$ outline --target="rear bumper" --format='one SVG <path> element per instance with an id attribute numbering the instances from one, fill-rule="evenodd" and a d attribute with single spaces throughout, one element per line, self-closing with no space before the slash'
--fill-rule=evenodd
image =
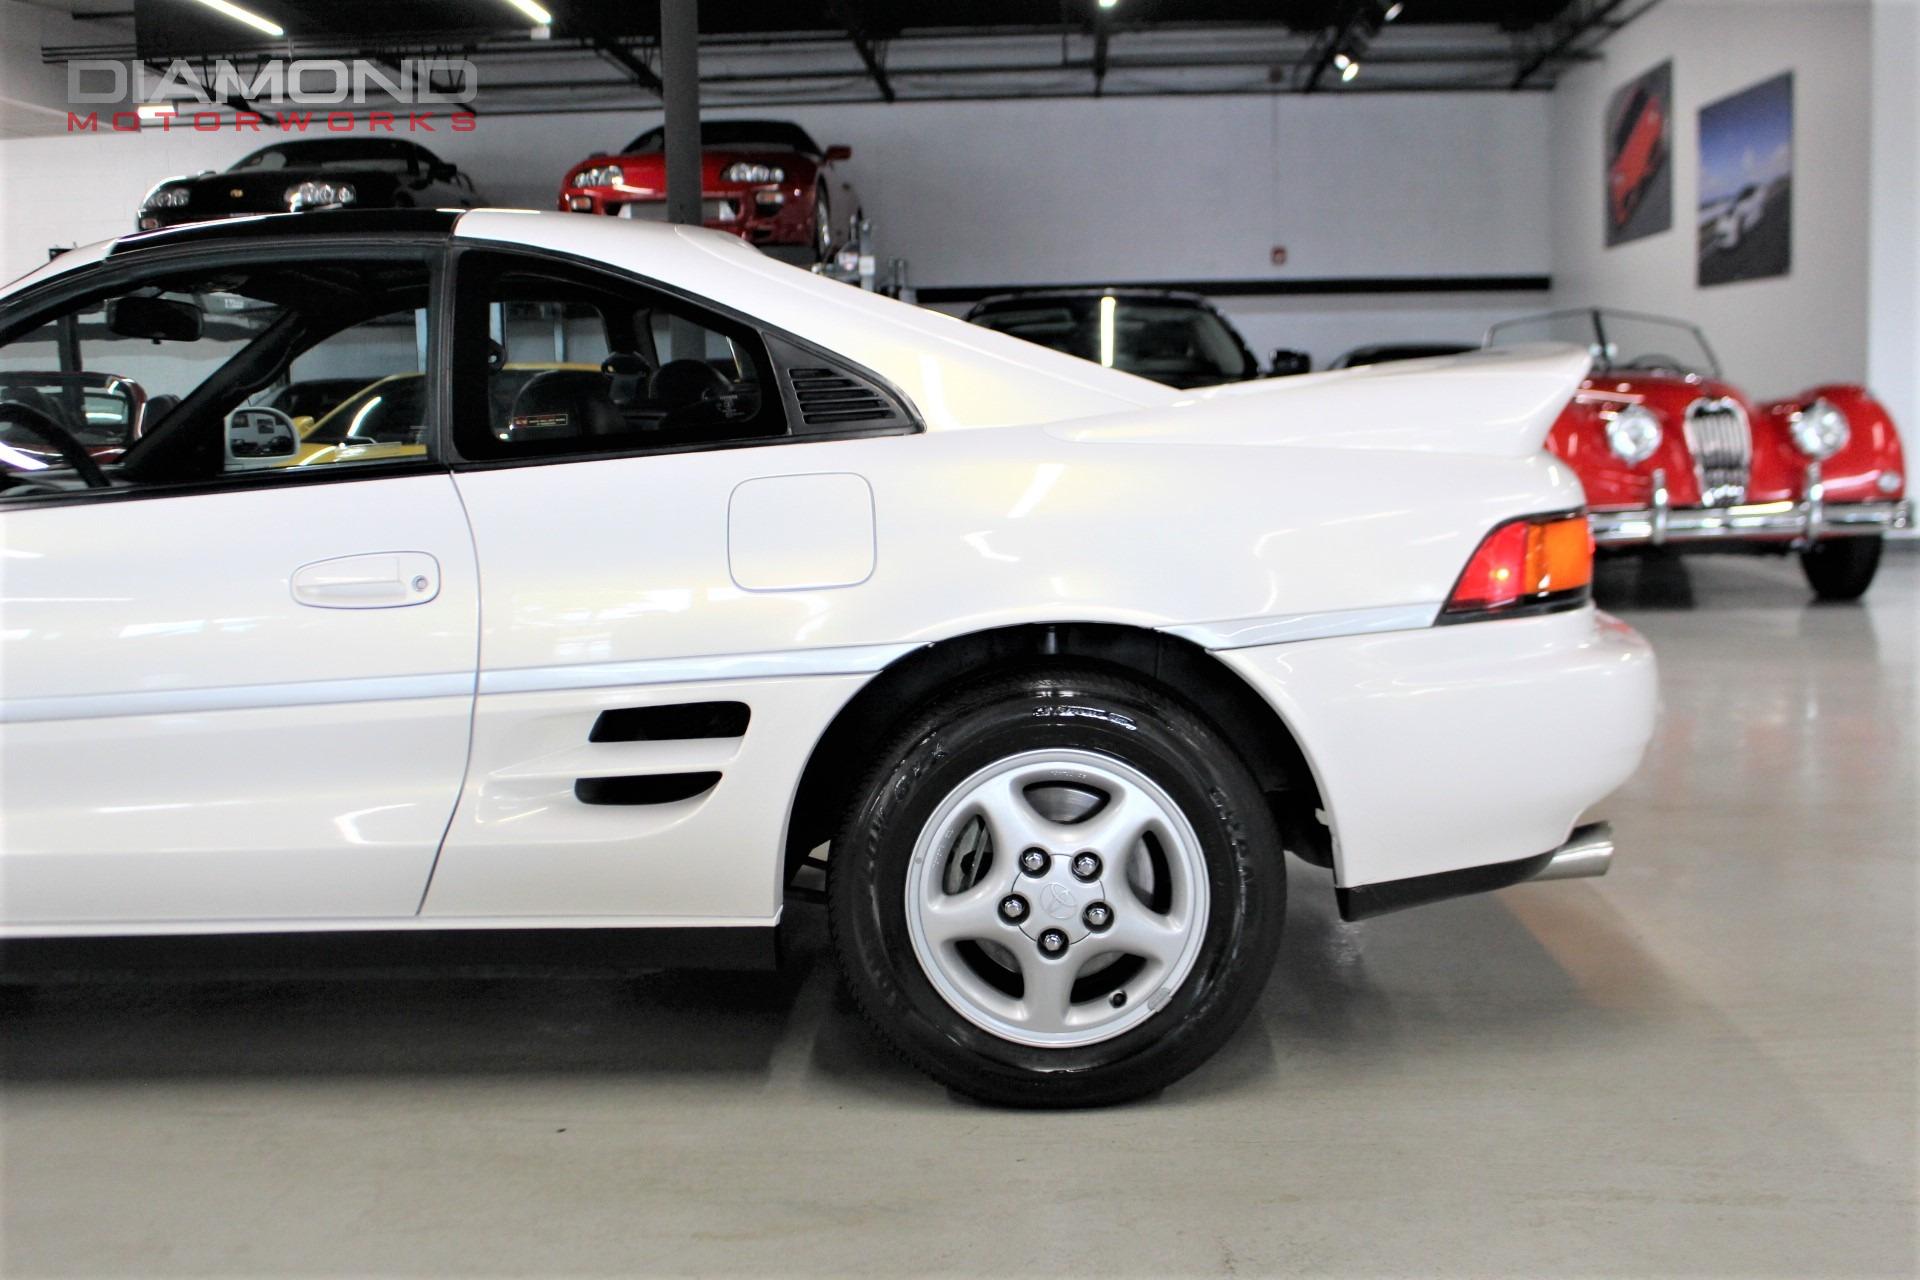
<path id="1" fill-rule="evenodd" d="M 1825 538 L 1882 534 L 1912 527 L 1914 517 L 1911 499 L 1844 503 L 1826 503 L 1817 469 L 1810 469 L 1805 495 L 1801 499 L 1718 507 L 1672 507 L 1662 473 L 1656 472 L 1649 507 L 1599 510 L 1589 514 L 1594 538 L 1598 546 L 1642 546 L 1747 540 L 1805 547 Z"/>
<path id="2" fill-rule="evenodd" d="M 1336 884 L 1346 890 L 1540 858 L 1563 847 L 1581 814 L 1624 782 L 1637 768 L 1653 730 L 1658 691 L 1652 649 L 1632 628 L 1589 607 L 1567 613 L 1220 651 L 1216 655 L 1249 682 L 1288 723 L 1313 769 L 1333 837 Z"/>

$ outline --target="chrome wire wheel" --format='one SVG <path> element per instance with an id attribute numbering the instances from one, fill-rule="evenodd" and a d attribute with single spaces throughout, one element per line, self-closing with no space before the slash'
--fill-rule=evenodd
<path id="1" fill-rule="evenodd" d="M 918 835 L 906 875 L 906 915 L 915 958 L 937 993 L 963 1018 L 993 1035 L 1021 1045 L 1065 1049 L 1111 1040 L 1147 1020 L 1176 992 L 1192 970 L 1206 932 L 1210 891 L 1198 834 L 1167 792 L 1144 773 L 1117 758 L 1092 751 L 1050 748 L 1011 755 L 967 777 L 937 805 Z"/>

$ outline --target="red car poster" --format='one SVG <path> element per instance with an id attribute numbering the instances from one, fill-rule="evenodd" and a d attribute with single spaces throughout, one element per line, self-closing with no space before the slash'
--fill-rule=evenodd
<path id="1" fill-rule="evenodd" d="M 1610 247 L 1669 230 L 1672 225 L 1671 141 L 1672 133 L 1672 64 L 1669 59 L 1623 85 L 1608 100 L 1604 135 L 1606 245 Z"/>

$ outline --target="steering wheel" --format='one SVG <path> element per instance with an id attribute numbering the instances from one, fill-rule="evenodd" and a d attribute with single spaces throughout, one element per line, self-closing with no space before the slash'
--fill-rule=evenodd
<path id="1" fill-rule="evenodd" d="M 99 466 L 76 437 L 51 416 L 36 408 L 14 401 L 0 401 L 0 424 L 17 426 L 51 445 L 72 468 L 88 488 L 110 488 L 109 482 Z"/>

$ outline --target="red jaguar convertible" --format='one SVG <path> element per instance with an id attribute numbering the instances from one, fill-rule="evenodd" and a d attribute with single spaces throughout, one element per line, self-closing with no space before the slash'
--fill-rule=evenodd
<path id="1" fill-rule="evenodd" d="M 1810 586 L 1823 599 L 1853 599 L 1864 593 L 1878 568 L 1885 533 L 1912 525 L 1901 440 L 1887 410 L 1862 386 L 1841 383 L 1814 386 L 1786 399 L 1758 405 L 1722 379 L 1718 363 L 1698 327 L 1670 319 L 1604 309 L 1583 309 L 1525 318 L 1496 325 L 1488 332 L 1488 346 L 1544 340 L 1581 344 L 1593 355 L 1592 371 L 1549 435 L 1548 448 L 1572 466 L 1586 491 L 1595 543 L 1604 548 L 1702 547 L 1799 553 Z"/>
<path id="2" fill-rule="evenodd" d="M 733 233 L 759 247 L 803 251 L 808 260 L 827 261 L 836 249 L 850 242 L 861 210 L 853 188 L 840 179 L 835 166 L 851 158 L 851 148 L 839 145 L 822 148 L 798 125 L 782 121 L 728 120 L 701 123 L 703 160 L 702 219 L 706 227 Z M 636 138 L 617 154 L 596 154 L 574 165 L 563 182 L 556 207 L 565 211 L 664 221 L 666 217 L 665 128 L 655 127 Z"/>

